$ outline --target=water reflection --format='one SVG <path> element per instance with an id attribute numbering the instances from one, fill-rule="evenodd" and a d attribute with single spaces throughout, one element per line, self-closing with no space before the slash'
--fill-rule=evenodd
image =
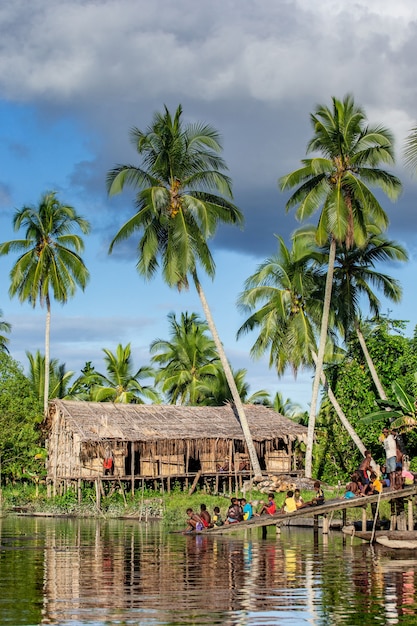
<path id="1" fill-rule="evenodd" d="M 2 624 L 93 624 L 97 626 L 116 623 L 153 625 L 178 624 L 272 625 L 321 624 L 417 624 L 416 583 L 416 560 L 412 556 L 374 549 L 366 544 L 349 544 L 339 533 L 333 533 L 327 541 L 308 530 L 285 529 L 278 538 L 270 528 L 266 540 L 255 530 L 232 536 L 185 535 L 166 532 L 161 525 L 145 525 L 135 522 L 78 520 L 22 519 L 7 518 L 0 521 L 0 612 Z"/>

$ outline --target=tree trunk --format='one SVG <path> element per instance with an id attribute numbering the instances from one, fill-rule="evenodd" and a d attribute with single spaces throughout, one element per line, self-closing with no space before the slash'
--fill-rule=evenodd
<path id="1" fill-rule="evenodd" d="M 325 348 L 328 330 L 328 324 L 333 283 L 334 266 L 336 250 L 336 240 L 332 237 L 330 245 L 328 266 L 323 307 L 318 354 L 313 385 L 311 403 L 309 415 L 305 465 L 305 474 L 307 478 L 312 478 L 312 456 L 317 403 L 319 391 L 320 379 L 323 365 Z"/>
<path id="2" fill-rule="evenodd" d="M 324 372 L 322 370 L 321 377 L 322 386 L 326 386 L 327 392 L 328 397 L 334 408 L 342 424 L 355 444 L 363 455 L 365 451 L 365 446 L 350 423 L 339 404 L 330 387 L 328 383 Z M 317 355 L 312 351 L 312 356 L 314 363 L 317 363 Z"/>
<path id="3" fill-rule="evenodd" d="M 226 356 L 223 345 L 220 339 L 203 290 L 199 281 L 196 272 L 193 276 L 196 288 L 201 301 L 204 313 L 215 343 L 219 356 L 233 399 L 239 418 L 245 439 L 252 467 L 255 477 L 262 476 L 259 460 L 256 452 L 243 406 L 233 375 L 231 368 Z"/>
<path id="4" fill-rule="evenodd" d="M 50 361 L 50 328 L 51 310 L 49 296 L 47 293 L 46 300 L 47 313 L 46 316 L 45 341 L 45 362 L 44 385 L 44 415 L 46 416 L 48 411 L 49 391 L 49 383 Z"/>
<path id="5" fill-rule="evenodd" d="M 355 329 L 363 352 L 369 369 L 374 383 L 381 399 L 388 400 L 384 390 L 372 359 L 367 348 L 367 346 L 358 321 L 359 320 L 355 319 Z"/>

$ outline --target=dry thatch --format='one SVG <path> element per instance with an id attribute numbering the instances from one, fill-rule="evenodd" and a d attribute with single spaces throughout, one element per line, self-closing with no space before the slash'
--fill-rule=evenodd
<path id="1" fill-rule="evenodd" d="M 198 440 L 219 439 L 243 441 L 244 437 L 236 412 L 231 404 L 219 407 L 160 405 L 141 405 L 55 400 L 50 403 L 50 416 L 59 414 L 66 424 L 66 428 L 71 430 L 81 442 L 100 442 L 104 440 L 116 442 L 135 442 L 150 443 L 165 440 Z M 245 412 L 254 442 L 264 442 L 279 439 L 287 444 L 296 440 L 306 442 L 307 428 L 288 419 L 271 409 L 260 405 L 245 405 Z"/>

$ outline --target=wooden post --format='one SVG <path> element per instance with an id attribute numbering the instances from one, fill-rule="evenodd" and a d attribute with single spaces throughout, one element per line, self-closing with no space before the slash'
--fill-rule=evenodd
<path id="1" fill-rule="evenodd" d="M 362 531 L 366 531 L 367 527 L 367 522 L 366 507 L 362 507 Z"/>
<path id="2" fill-rule="evenodd" d="M 135 487 L 134 482 L 135 468 L 134 447 L 134 443 L 132 440 L 131 445 L 131 489 L 132 497 L 134 497 Z"/>
<path id="3" fill-rule="evenodd" d="M 95 481 L 96 499 L 96 505 L 98 510 L 101 510 L 101 499 L 100 480 L 98 476 Z"/>
<path id="4" fill-rule="evenodd" d="M 408 501 L 408 530 L 410 531 L 414 530 L 413 508 L 413 505 L 412 498 L 409 498 Z"/>
<path id="5" fill-rule="evenodd" d="M 347 517 L 347 513 L 345 507 L 342 511 L 342 526 L 346 526 Z"/>
<path id="6" fill-rule="evenodd" d="M 395 500 L 391 500 L 390 503 L 391 514 L 390 523 L 390 530 L 396 530 L 397 524 L 396 505 L 396 504 Z"/>
<path id="7" fill-rule="evenodd" d="M 78 478 L 77 483 L 77 488 L 78 504 L 81 504 L 82 498 L 82 482 L 80 478 Z"/>
<path id="8" fill-rule="evenodd" d="M 323 535 L 327 535 L 329 531 L 330 520 L 327 514 L 325 514 L 324 513 L 322 522 L 323 526 L 322 531 Z"/>
<path id="9" fill-rule="evenodd" d="M 279 537 L 280 537 L 281 533 L 281 526 L 280 524 L 276 524 L 276 536 Z"/>
<path id="10" fill-rule="evenodd" d="M 194 491 L 197 485 L 201 475 L 202 471 L 200 470 L 199 470 L 196 475 L 191 487 L 190 487 L 189 491 L 189 495 L 191 495 Z"/>

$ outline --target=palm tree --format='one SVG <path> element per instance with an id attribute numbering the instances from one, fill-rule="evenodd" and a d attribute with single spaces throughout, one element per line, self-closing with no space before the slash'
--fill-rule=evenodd
<path id="1" fill-rule="evenodd" d="M 414 174 L 417 172 L 417 126 L 416 128 L 411 129 L 410 133 L 405 142 L 404 157 L 405 163 L 409 170 Z"/>
<path id="2" fill-rule="evenodd" d="M 83 239 L 78 235 L 73 233 L 74 228 L 79 228 L 83 234 L 89 233 L 89 223 L 77 214 L 73 207 L 60 203 L 55 192 L 48 192 L 43 195 L 38 206 L 26 206 L 16 212 L 13 220 L 14 230 L 25 229 L 25 239 L 8 241 L 0 244 L 0 256 L 12 252 L 22 252 L 12 269 L 10 274 L 11 282 L 9 293 L 12 298 L 17 294 L 21 302 L 27 301 L 35 307 L 38 300 L 41 306 L 46 305 L 45 355 L 44 406 L 45 415 L 48 407 L 49 387 L 50 336 L 51 296 L 60 303 L 66 303 L 69 296 L 74 296 L 77 286 L 84 289 L 88 281 L 89 273 L 79 254 L 84 248 Z"/>
<path id="3" fill-rule="evenodd" d="M 67 386 L 74 373 L 73 371 L 66 371 L 65 364 L 60 364 L 57 359 L 50 359 L 49 364 L 49 398 L 64 398 L 67 394 Z M 32 388 L 42 404 L 44 405 L 44 401 L 45 385 L 44 381 L 45 377 L 45 356 L 38 350 L 34 355 L 27 351 L 26 353 L 29 363 L 29 367 L 28 378 Z"/>
<path id="4" fill-rule="evenodd" d="M 208 377 L 214 377 L 220 365 L 218 354 L 213 340 L 206 334 L 208 327 L 206 323 L 202 321 L 196 313 L 182 313 L 180 321 L 177 321 L 175 314 L 171 313 L 167 316 L 170 324 L 170 340 L 157 339 L 150 344 L 150 352 L 153 356 L 151 362 L 160 367 L 155 376 L 155 382 L 162 384 L 162 391 L 167 394 L 169 402 L 173 404 L 178 403 L 196 405 L 203 401 L 197 385 Z"/>
<path id="5" fill-rule="evenodd" d="M 222 369 L 217 369 L 215 377 L 208 378 L 198 384 L 198 388 L 202 396 L 201 404 L 208 406 L 220 406 L 233 400 L 227 379 Z M 242 402 L 246 404 L 260 404 L 269 405 L 270 395 L 267 390 L 258 390 L 252 394 L 249 393 L 249 385 L 246 380 L 247 370 L 242 368 L 232 373 Z"/>
<path id="6" fill-rule="evenodd" d="M 156 403 L 159 402 L 159 396 L 156 390 L 151 386 L 145 386 L 140 383 L 140 380 L 155 376 L 152 367 L 144 366 L 135 371 L 132 367 L 131 348 L 130 344 L 124 347 L 119 343 L 114 354 L 109 349 L 103 349 L 107 372 L 107 376 L 94 371 L 94 376 L 98 383 L 91 388 L 91 400 L 98 402 L 110 401 L 117 403 L 127 403 L 144 404 L 143 397 Z"/>
<path id="7" fill-rule="evenodd" d="M 335 263 L 334 282 L 333 287 L 335 291 L 334 305 L 339 326 L 347 339 L 354 328 L 358 338 L 374 383 L 381 399 L 386 401 L 387 397 L 367 347 L 365 338 L 361 326 L 359 303 L 361 297 L 366 295 L 372 315 L 378 319 L 380 312 L 380 301 L 372 289 L 373 286 L 382 291 L 385 297 L 396 303 L 400 301 L 402 293 L 401 286 L 397 280 L 375 269 L 375 264 L 385 261 L 408 261 L 407 251 L 397 242 L 388 239 L 382 234 L 371 228 L 366 242 L 363 247 L 354 247 L 348 250 L 344 244 L 337 247 Z"/>
<path id="8" fill-rule="evenodd" d="M 320 261 L 321 255 L 317 253 L 315 245 L 310 236 L 306 236 L 303 228 L 294 234 L 291 251 L 286 247 L 282 238 L 278 238 L 279 250 L 277 255 L 266 260 L 245 283 L 245 291 L 239 296 L 238 305 L 243 312 L 250 312 L 250 316 L 238 331 L 238 336 L 256 328 L 260 334 L 251 350 L 251 355 L 257 358 L 270 351 L 270 367 L 275 366 L 279 375 L 283 374 L 289 364 L 296 375 L 300 367 L 309 367 L 317 363 L 316 344 L 315 337 L 318 333 L 323 297 L 323 275 Z M 359 450 L 363 453 L 365 446 L 349 422 L 334 395 L 322 370 L 321 380 L 338 417 Z M 334 352 L 333 341 L 329 339 L 327 346 L 329 354 Z"/>
<path id="9" fill-rule="evenodd" d="M 383 163 L 394 164 L 393 138 L 389 130 L 381 126 L 369 127 L 363 110 L 355 104 L 352 96 L 348 95 L 342 101 L 332 98 L 332 108 L 320 105 L 311 117 L 314 134 L 307 148 L 307 152 L 316 152 L 322 155 L 302 160 L 303 167 L 281 178 L 280 183 L 281 190 L 297 188 L 286 204 L 286 210 L 297 207 L 296 217 L 301 220 L 308 218 L 321 208 L 321 213 L 316 233 L 317 243 L 323 245 L 329 242 L 329 257 L 318 351 L 309 417 L 308 436 L 306 455 L 306 477 L 312 477 L 312 454 L 317 403 L 327 335 L 332 289 L 336 246 L 343 243 L 348 249 L 354 245 L 364 246 L 368 233 L 367 227 L 371 222 L 382 231 L 388 226 L 388 217 L 368 185 L 380 187 L 392 200 L 397 197 L 402 186 L 398 178 L 378 166 Z"/>
<path id="10" fill-rule="evenodd" d="M 193 280 L 202 304 L 204 315 L 214 339 L 235 403 L 255 475 L 261 475 L 261 470 L 241 400 L 231 370 L 218 334 L 199 279 L 197 269 L 198 264 L 213 279 L 215 272 L 215 265 L 207 241 L 216 231 L 219 222 L 241 225 L 243 221 L 241 213 L 231 201 L 231 181 L 225 173 L 226 165 L 220 155 L 221 145 L 218 133 L 210 126 L 200 123 L 184 125 L 181 118 L 183 108 L 179 105 L 173 117 L 166 107 L 164 113 L 156 113 L 150 127 L 144 132 L 134 127 L 131 132 L 131 139 L 142 159 L 143 166 L 119 165 L 108 173 L 107 184 L 110 195 L 121 192 L 127 183 L 137 189 L 136 203 L 137 211 L 120 229 L 111 243 L 110 252 L 116 244 L 130 237 L 137 230 L 142 234 L 138 244 L 138 259 L 137 268 L 140 274 L 149 279 L 153 277 L 161 262 L 163 279 L 171 287 L 188 288 L 190 278 Z"/>
<path id="11" fill-rule="evenodd" d="M 102 376 L 96 372 L 94 365 L 92 365 L 91 361 L 87 361 L 81 371 L 80 376 L 76 379 L 68 390 L 65 399 L 70 399 L 83 400 L 87 401 L 92 400 L 92 390 L 102 382 Z"/>
<path id="12" fill-rule="evenodd" d="M 0 351 L 2 351 L 8 353 L 9 351 L 7 345 L 10 341 L 8 337 L 7 337 L 2 333 L 10 333 L 11 331 L 11 324 L 5 321 L 0 319 L 0 334 L 0 347 Z M 3 316 L 3 312 L 0 308 L 0 318 Z"/>
<path id="13" fill-rule="evenodd" d="M 289 398 L 285 399 L 281 392 L 277 391 L 274 396 L 271 403 L 271 407 L 277 412 L 286 417 L 298 423 L 303 423 L 305 426 L 304 421 L 305 417 L 305 413 L 299 404 L 295 403 Z"/>

